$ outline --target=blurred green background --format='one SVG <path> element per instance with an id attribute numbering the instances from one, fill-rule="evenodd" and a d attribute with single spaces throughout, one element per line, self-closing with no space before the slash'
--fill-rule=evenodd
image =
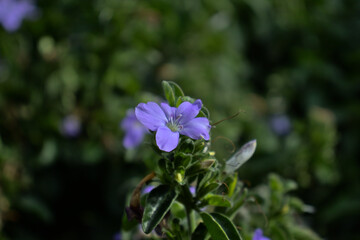
<path id="1" fill-rule="evenodd" d="M 358 158 L 360 154 L 360 0 L 293 0 L 289 1 L 271 0 L 146 1 L 126 0 L 53 1 L 37 0 L 37 17 L 24 20 L 18 31 L 8 32 L 0 26 L 0 239 L 28 240 L 43 239 L 112 239 L 114 234 L 119 231 L 126 196 L 148 171 L 144 164 L 156 159 L 146 144 L 133 151 L 126 151 L 122 145 L 123 132 L 118 125 L 129 108 L 162 95 L 161 80 L 175 81 L 192 97 L 201 99 L 211 114 L 211 120 L 215 122 L 240 111 L 240 115 L 217 126 L 212 132 L 212 142 L 218 158 L 225 159 L 231 155 L 234 144 L 237 148 L 246 141 L 257 138 L 258 146 L 255 156 L 240 171 L 240 178 L 254 185 L 264 182 L 268 173 L 274 172 L 298 182 L 301 189 L 294 193 L 316 208 L 316 214 L 305 216 L 307 223 L 325 239 L 360 239 L 360 168 Z"/>

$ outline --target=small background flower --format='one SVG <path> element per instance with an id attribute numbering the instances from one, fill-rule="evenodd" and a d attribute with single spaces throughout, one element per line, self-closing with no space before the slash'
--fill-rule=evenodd
<path id="1" fill-rule="evenodd" d="M 70 137 L 74 137 L 78 136 L 81 130 L 81 124 L 77 116 L 73 115 L 67 115 L 62 121 L 60 128 L 61 133 L 65 136 Z"/>
<path id="2" fill-rule="evenodd" d="M 134 148 L 140 144 L 143 140 L 144 136 L 148 131 L 147 130 L 136 118 L 134 110 L 129 110 L 127 113 L 126 117 L 122 120 L 121 124 L 121 128 L 125 131 L 125 135 L 123 141 L 123 146 L 128 149 Z"/>
<path id="3" fill-rule="evenodd" d="M 264 236 L 263 237 L 263 233 L 262 229 L 259 229 L 259 228 L 255 230 L 252 240 L 270 240 L 270 238 L 268 238 Z"/>
<path id="4" fill-rule="evenodd" d="M 32 2 L 25 0 L 0 0 L 0 23 L 2 24 L 6 31 L 11 32 L 16 31 L 20 26 L 23 20 L 23 19 L 28 18 L 34 17 L 36 13 L 36 8 L 33 4 Z"/>
<path id="5" fill-rule="evenodd" d="M 117 233 L 113 236 L 113 240 L 122 240 L 122 236 L 121 233 Z"/>
<path id="6" fill-rule="evenodd" d="M 291 129 L 291 124 L 290 120 L 287 115 L 282 114 L 280 115 L 275 115 L 270 118 L 270 126 L 271 128 L 274 132 L 276 134 L 279 136 L 284 136 L 290 133 Z"/>

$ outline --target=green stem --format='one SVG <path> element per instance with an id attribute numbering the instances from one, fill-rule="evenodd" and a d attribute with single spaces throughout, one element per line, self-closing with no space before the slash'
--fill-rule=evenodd
<path id="1" fill-rule="evenodd" d="M 188 232 L 189 238 L 187 239 L 191 239 L 192 229 L 192 225 L 191 218 L 190 214 L 191 216 L 191 208 L 190 210 L 187 206 L 186 209 L 186 214 L 188 226 Z"/>
<path id="2" fill-rule="evenodd" d="M 183 203 L 185 208 L 187 221 L 188 229 L 189 240 L 190 238 L 191 240 L 192 228 L 191 214 L 193 206 L 193 202 L 192 195 L 189 190 L 189 186 L 188 185 L 184 185 L 182 186 L 183 200 L 184 200 Z"/>
<path id="3" fill-rule="evenodd" d="M 247 195 L 248 192 L 246 188 L 245 188 L 242 195 L 241 195 L 240 199 L 236 202 L 235 202 L 234 206 L 230 209 L 228 210 L 226 215 L 230 216 L 230 218 L 233 218 L 234 215 L 238 209 L 242 206 L 246 199 Z"/>

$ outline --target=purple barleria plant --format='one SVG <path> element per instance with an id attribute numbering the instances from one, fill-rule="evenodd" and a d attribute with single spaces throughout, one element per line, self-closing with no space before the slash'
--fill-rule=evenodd
<path id="1" fill-rule="evenodd" d="M 6 31 L 11 32 L 15 31 L 20 27 L 21 23 L 24 18 L 30 18 L 36 15 L 36 7 L 33 5 L 31 1 L 23 0 L 0 0 L 0 22 L 3 26 Z"/>
<path id="2" fill-rule="evenodd" d="M 179 134 L 184 135 L 196 140 L 201 139 L 209 140 L 210 136 L 209 135 L 210 127 L 209 120 L 204 117 L 196 117 L 199 113 L 202 107 L 202 103 L 200 99 L 197 99 L 194 103 L 186 102 L 181 103 L 178 108 L 169 106 L 167 103 L 161 103 L 160 106 L 155 102 L 141 103 L 136 107 L 135 112 L 137 119 L 147 128 L 152 131 L 156 132 L 156 143 L 160 150 L 167 152 L 174 150 L 177 146 L 179 142 Z"/>
<path id="3" fill-rule="evenodd" d="M 129 110 L 127 113 L 126 117 L 122 120 L 121 124 L 121 128 L 125 131 L 125 136 L 123 140 L 123 146 L 128 149 L 131 149 L 137 147 L 143 140 L 144 136 L 148 131 L 136 118 L 134 110 Z"/>
<path id="4" fill-rule="evenodd" d="M 270 240 L 270 238 L 268 238 L 264 236 L 263 237 L 263 233 L 262 229 L 259 228 L 255 230 L 252 240 Z"/>

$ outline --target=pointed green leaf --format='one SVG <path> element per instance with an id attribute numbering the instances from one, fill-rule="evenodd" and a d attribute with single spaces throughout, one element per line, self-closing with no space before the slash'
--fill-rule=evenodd
<path id="1" fill-rule="evenodd" d="M 210 118 L 210 114 L 208 109 L 207 108 L 203 106 L 199 114 L 199 117 L 205 117 L 209 119 Z"/>
<path id="2" fill-rule="evenodd" d="M 170 82 L 164 81 L 162 81 L 162 85 L 165 97 L 167 100 L 169 104 L 169 105 L 174 107 L 175 105 L 175 93 L 173 89 L 169 83 Z"/>
<path id="3" fill-rule="evenodd" d="M 147 234 L 151 232 L 160 222 L 168 211 L 175 200 L 178 194 L 175 190 L 170 188 L 170 186 L 166 185 L 160 185 L 151 191 L 146 199 L 146 203 L 142 220 L 142 225 L 143 231 Z"/>
<path id="4" fill-rule="evenodd" d="M 209 194 L 205 196 L 200 206 L 201 207 L 208 205 L 214 206 L 225 207 L 231 207 L 231 204 L 229 200 L 228 200 L 223 196 L 221 195 Z"/>
<path id="5" fill-rule="evenodd" d="M 250 159 L 254 153 L 256 148 L 256 140 L 252 140 L 242 146 L 230 159 L 226 161 L 225 171 L 227 174 L 232 173 L 242 166 L 246 161 Z"/>
<path id="6" fill-rule="evenodd" d="M 219 184 L 215 182 L 214 182 L 212 183 L 211 183 L 201 188 L 196 195 L 198 199 L 199 199 L 208 193 L 214 190 L 219 187 Z"/>
<path id="7" fill-rule="evenodd" d="M 194 164 L 187 169 L 186 168 L 186 173 L 184 174 L 188 177 L 191 177 L 197 175 L 206 171 L 207 169 L 202 168 L 200 164 L 198 163 L 196 164 Z"/>
<path id="8" fill-rule="evenodd" d="M 179 85 L 174 82 L 170 81 L 168 83 L 172 88 L 174 92 L 175 97 L 177 100 L 177 98 L 185 96 L 185 95 L 183 91 Z"/>
<path id="9" fill-rule="evenodd" d="M 246 199 L 248 192 L 247 188 L 245 188 L 243 192 L 240 196 L 241 197 L 237 197 L 233 204 L 233 207 L 227 210 L 227 215 L 231 217 L 236 213 L 239 208 L 243 205 Z"/>
<path id="10" fill-rule="evenodd" d="M 200 214 L 212 238 L 218 240 L 241 240 L 241 237 L 239 233 L 234 225 L 231 221 L 230 219 L 223 215 L 218 213 L 212 213 L 210 214 L 203 212 Z"/>
<path id="11" fill-rule="evenodd" d="M 228 196 L 230 197 L 232 196 L 235 190 L 237 183 L 238 177 L 236 172 L 234 175 L 234 177 L 230 184 L 229 183 L 229 187 Z"/>

